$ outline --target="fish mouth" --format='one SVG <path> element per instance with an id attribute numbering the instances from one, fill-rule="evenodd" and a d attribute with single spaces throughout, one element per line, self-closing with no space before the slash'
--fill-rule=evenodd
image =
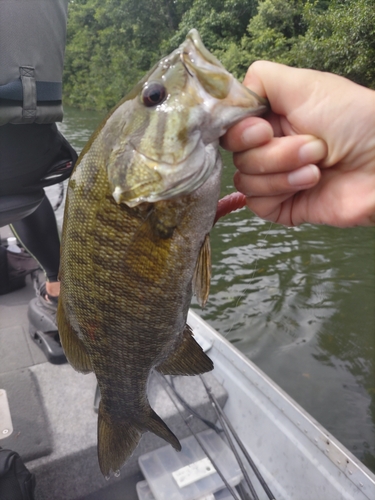
<path id="1" fill-rule="evenodd" d="M 196 29 L 191 29 L 188 33 L 186 37 L 186 41 L 184 43 L 188 42 L 190 40 L 193 44 L 195 48 L 204 59 L 209 63 L 226 71 L 224 67 L 218 59 L 211 53 L 207 49 L 203 43 L 199 34 Z"/>
<path id="2" fill-rule="evenodd" d="M 177 196 L 188 195 L 204 184 L 213 171 L 216 161 L 207 161 L 207 156 L 205 152 L 205 146 L 201 140 L 198 140 L 195 148 L 184 159 L 177 163 L 160 162 L 149 157 L 136 149 L 134 149 L 134 163 L 141 165 L 147 169 L 148 175 L 142 182 L 139 182 L 135 185 L 128 181 L 127 185 L 132 187 L 123 189 L 119 186 L 116 186 L 112 194 L 117 203 L 124 203 L 131 208 L 143 203 L 154 203 L 158 201 L 168 200 Z"/>
<path id="3" fill-rule="evenodd" d="M 232 106 L 240 111 L 240 119 L 244 117 L 243 110 L 247 109 L 246 116 L 258 116 L 264 114 L 269 108 L 269 104 L 267 99 L 260 96 L 236 80 L 226 69 L 221 63 L 204 45 L 197 30 L 192 29 L 179 49 L 182 63 L 188 73 L 195 76 L 205 93 L 205 97 L 213 98 L 209 106 L 215 107 L 218 102 L 220 107 L 224 101 L 226 106 Z M 232 117 L 230 125 L 232 126 L 237 120 Z"/>

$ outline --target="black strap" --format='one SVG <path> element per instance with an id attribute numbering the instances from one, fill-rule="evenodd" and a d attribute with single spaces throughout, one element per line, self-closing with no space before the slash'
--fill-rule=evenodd
<path id="1" fill-rule="evenodd" d="M 62 82 L 55 82 L 35 81 L 36 89 L 37 102 L 56 101 L 61 101 L 62 97 Z M 13 101 L 23 101 L 23 84 L 20 78 L 4 85 L 0 85 L 0 99 L 3 99 Z"/>
<path id="2" fill-rule="evenodd" d="M 33 67 L 20 67 L 20 75 L 22 84 L 23 98 L 23 106 L 22 115 L 24 123 L 30 122 L 30 123 L 34 122 L 36 117 L 37 103 L 36 84 L 35 79 L 35 71 Z"/>

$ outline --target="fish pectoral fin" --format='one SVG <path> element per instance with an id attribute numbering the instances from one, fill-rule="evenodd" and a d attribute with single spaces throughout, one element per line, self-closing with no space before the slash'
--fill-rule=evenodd
<path id="1" fill-rule="evenodd" d="M 101 472 L 106 477 L 110 475 L 111 471 L 116 472 L 132 454 L 137 446 L 142 435 L 141 429 L 130 422 L 126 420 L 119 422 L 114 421 L 105 411 L 101 403 L 99 404 L 98 421 L 98 459 Z"/>
<path id="2" fill-rule="evenodd" d="M 196 296 L 198 302 L 201 307 L 204 307 L 207 301 L 209 293 L 210 288 L 211 274 L 211 252 L 210 239 L 209 234 L 207 234 L 200 250 L 194 273 L 193 280 L 193 290 Z"/>
<path id="3" fill-rule="evenodd" d="M 156 367 L 157 371 L 165 375 L 195 375 L 207 372 L 212 370 L 214 366 L 212 361 L 204 352 L 200 346 L 195 340 L 191 328 L 187 325 L 186 325 L 182 335 L 182 340 L 180 344 L 177 348 L 166 360 Z"/>
<path id="4" fill-rule="evenodd" d="M 59 300 L 57 314 L 57 321 L 60 340 L 65 354 L 69 362 L 75 370 L 84 373 L 88 373 L 92 371 L 91 362 L 83 342 L 78 338 L 77 334 L 67 320 L 61 299 Z"/>

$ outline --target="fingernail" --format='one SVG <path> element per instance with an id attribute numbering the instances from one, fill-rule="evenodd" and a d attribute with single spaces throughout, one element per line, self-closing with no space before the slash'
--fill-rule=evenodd
<path id="1" fill-rule="evenodd" d="M 326 156 L 327 148 L 325 142 L 319 139 L 316 139 L 303 145 L 299 150 L 299 158 L 302 164 L 316 163 L 321 160 Z"/>
<path id="2" fill-rule="evenodd" d="M 258 146 L 266 142 L 271 139 L 272 135 L 272 130 L 269 124 L 265 122 L 259 122 L 245 129 L 241 135 L 241 139 L 243 143 L 243 145 L 250 148 Z"/>
<path id="3" fill-rule="evenodd" d="M 320 171 L 316 165 L 307 165 L 303 167 L 292 172 L 288 174 L 288 181 L 291 186 L 302 186 L 314 183 L 319 179 Z"/>

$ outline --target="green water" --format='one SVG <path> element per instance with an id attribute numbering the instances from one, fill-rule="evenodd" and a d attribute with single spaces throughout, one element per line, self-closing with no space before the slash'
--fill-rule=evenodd
<path id="1" fill-rule="evenodd" d="M 245 209 L 219 220 L 211 234 L 213 260 L 211 293 L 204 311 L 192 303 L 197 312 L 272 378 L 331 433 L 371 469 L 375 471 L 375 228 L 338 229 L 329 227 L 304 225 L 298 228 L 286 228 L 260 220 Z M 99 113 L 66 109 L 61 130 L 79 151 L 103 116 Z M 234 170 L 229 153 L 224 155 L 222 194 L 233 192 L 232 179 Z"/>

